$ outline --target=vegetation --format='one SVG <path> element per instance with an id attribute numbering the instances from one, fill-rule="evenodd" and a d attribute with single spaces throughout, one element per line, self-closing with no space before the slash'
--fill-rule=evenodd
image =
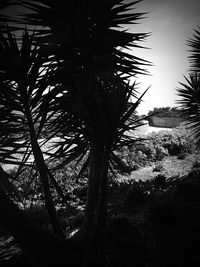
<path id="1" fill-rule="evenodd" d="M 125 48 L 133 48 L 138 47 L 138 41 L 142 41 L 148 34 L 127 32 L 119 30 L 119 26 L 134 24 L 143 16 L 130 10 L 136 2 L 125 4 L 118 0 L 111 2 L 94 1 L 85 2 L 77 1 L 68 3 L 67 8 L 61 0 L 55 3 L 49 1 L 17 1 L 7 0 L 4 8 L 14 4 L 16 8 L 23 6 L 22 15 L 2 16 L 0 47 L 0 109 L 1 113 L 0 120 L 1 163 L 17 163 L 17 153 L 23 157 L 14 176 L 1 169 L 2 180 L 6 181 L 5 186 L 0 189 L 1 193 L 0 204 L 4 219 L 2 223 L 14 237 L 30 263 L 34 265 L 51 266 L 62 266 L 67 260 L 64 251 L 69 251 L 69 258 L 76 258 L 75 267 L 81 264 L 85 266 L 106 265 L 105 239 L 104 235 L 106 226 L 108 169 L 112 171 L 113 167 L 121 169 L 124 164 L 115 152 L 124 146 L 129 146 L 136 142 L 136 138 L 126 135 L 127 131 L 133 130 L 143 124 L 143 119 L 133 115 L 144 94 L 139 97 L 136 88 L 136 82 L 130 85 L 129 78 L 146 72 L 143 68 L 148 62 L 128 53 Z M 72 239 L 66 240 L 64 231 L 55 204 L 56 198 L 55 193 L 68 205 L 66 196 L 54 175 L 54 171 L 71 162 L 75 160 L 82 166 L 80 170 L 82 174 L 87 173 L 87 193 L 82 226 L 76 236 Z M 22 203 L 27 199 L 27 195 L 31 195 L 33 204 L 35 188 L 41 194 L 41 198 L 45 204 L 50 222 L 54 233 L 49 233 L 33 222 L 31 218 L 14 204 L 10 195 L 11 182 L 16 183 L 18 177 L 28 171 L 33 174 L 31 179 L 24 179 L 23 184 L 26 188 Z M 53 146 L 45 151 L 41 147 L 53 138 L 58 138 Z M 25 168 L 31 155 L 35 161 L 30 170 Z M 16 194 L 13 188 L 14 201 L 18 202 L 20 197 Z M 49 257 L 41 251 L 44 246 L 48 249 Z M 58 159 L 57 165 L 51 168 L 51 163 Z M 82 259 L 79 247 L 83 248 L 83 255 Z M 35 186 L 30 194 L 30 184 Z M 74 239 L 80 241 L 73 244 Z M 51 187 L 55 189 L 54 194 Z"/>
<path id="2" fill-rule="evenodd" d="M 165 118 L 177 118 L 181 117 L 181 113 L 179 109 L 175 107 L 159 107 L 161 108 L 155 107 L 154 109 L 148 112 L 149 117 L 150 116 L 155 115 L 156 117 Z"/>
<path id="3" fill-rule="evenodd" d="M 197 142 L 198 147 L 199 147 L 200 141 L 199 135 L 200 131 L 199 118 L 199 107 L 200 103 L 199 99 L 200 93 L 200 70 L 199 66 L 200 58 L 199 60 L 200 44 L 200 34 L 199 30 L 195 30 L 195 33 L 193 39 L 189 40 L 188 42 L 190 49 L 190 54 L 189 58 L 191 66 L 190 70 L 189 77 L 185 77 L 186 82 L 184 83 L 180 83 L 181 87 L 177 91 L 177 93 L 180 97 L 181 98 L 178 103 L 179 103 L 183 116 L 188 126 L 191 130 Z"/>
<path id="4" fill-rule="evenodd" d="M 199 185 L 198 181 L 199 155 L 197 151 L 191 150 L 186 150 L 184 159 L 179 159 L 179 154 L 172 156 L 168 154 L 161 159 L 147 161 L 144 156 L 143 165 L 139 165 L 138 170 L 132 172 L 127 176 L 115 169 L 115 175 L 109 173 L 108 190 L 108 220 L 106 230 L 106 237 L 109 238 L 109 246 L 107 251 L 110 263 L 125 262 L 135 261 L 140 266 L 145 266 L 149 260 L 153 267 L 155 262 L 152 252 L 155 250 L 159 251 L 157 258 L 161 257 L 161 253 L 171 253 L 165 246 L 171 246 L 174 241 L 169 239 L 173 233 L 169 232 L 161 247 L 159 242 L 162 229 L 168 227 L 180 227 L 179 219 L 179 215 L 182 211 L 182 201 L 192 201 L 192 204 L 198 208 L 195 202 L 198 196 Z M 79 229 L 84 219 L 84 209 L 87 192 L 87 177 L 81 177 L 77 180 L 80 171 L 72 172 L 77 162 L 73 162 L 69 165 L 67 165 L 61 170 L 56 170 L 55 176 L 68 200 L 71 210 L 67 209 L 63 203 L 61 198 L 58 198 L 55 189 L 52 187 L 52 194 L 54 198 L 62 225 L 68 234 L 75 230 Z M 29 183 L 34 175 L 30 173 L 31 169 L 29 166 L 26 172 L 22 173 L 14 183 L 19 190 L 21 196 L 24 196 L 22 208 L 27 212 L 36 223 L 39 223 L 43 228 L 52 230 L 48 216 L 44 204 L 44 200 L 38 185 L 35 190 L 35 184 Z M 182 128 L 167 132 L 163 131 L 157 133 L 158 137 L 168 133 L 168 139 L 172 138 L 180 133 L 184 136 L 188 136 L 188 131 Z M 137 257 L 133 259 L 131 251 L 131 245 L 137 246 Z M 180 237 L 175 241 L 179 248 L 179 252 L 173 252 L 181 255 Z M 152 226 L 153 236 L 149 235 L 149 219 Z M 133 233 L 132 237 L 125 231 L 126 227 L 130 228 Z M 195 142 L 191 139 L 186 142 L 188 146 L 193 146 Z M 131 154 L 129 151 L 128 157 L 125 153 L 122 158 L 128 161 Z M 177 197 L 179 202 L 179 208 L 175 207 L 173 201 L 177 201 Z M 172 260 L 172 253 L 167 263 L 170 267 Z M 159 141 L 161 146 L 165 143 L 165 139 L 161 139 L 164 141 Z M 154 242 L 154 247 L 147 242 Z M 188 235 L 189 230 L 184 229 Z M 189 215 L 187 210 L 186 217 Z M 120 234 L 118 232 L 121 227 Z"/>
<path id="5" fill-rule="evenodd" d="M 52 266 L 93 266 L 106 267 L 134 265 L 138 267 L 171 266 L 190 266 L 199 261 L 198 240 L 200 216 L 199 197 L 200 190 L 199 173 L 199 122 L 198 118 L 199 62 L 199 34 L 197 30 L 194 40 L 189 41 L 193 49 L 192 60 L 195 71 L 179 91 L 181 97 L 182 113 L 192 125 L 189 130 L 182 126 L 171 131 L 154 132 L 146 136 L 136 136 L 131 133 L 142 125 L 145 118 L 137 115 L 137 108 L 144 94 L 138 95 L 136 81 L 131 86 L 129 78 L 146 71 L 142 68 L 150 63 L 128 53 L 127 47 L 135 48 L 149 34 L 133 33 L 119 30 L 119 26 L 126 24 L 135 24 L 143 14 L 133 13 L 132 7 L 136 2 L 125 4 L 121 1 L 74 1 L 68 4 L 67 9 L 62 1 L 53 2 L 48 0 L 32 1 L 17 1 L 7 0 L 0 8 L 9 8 L 14 4 L 16 8 L 23 5 L 22 16 L 15 15 L 11 17 L 1 15 L 0 40 L 0 161 L 0 206 L 1 213 L 0 258 L 1 266 Z M 161 117 L 171 117 L 178 116 L 177 108 L 155 108 L 149 115 L 159 111 Z M 5 172 L 4 163 L 14 163 L 18 165 L 15 169 Z"/>

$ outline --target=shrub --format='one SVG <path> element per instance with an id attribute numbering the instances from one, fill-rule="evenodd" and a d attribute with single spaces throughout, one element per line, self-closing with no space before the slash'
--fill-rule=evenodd
<path id="1" fill-rule="evenodd" d="M 163 147 L 167 153 L 168 152 L 170 156 L 178 156 L 183 153 L 186 154 L 192 153 L 195 149 L 195 143 L 190 133 L 184 126 L 180 126 L 180 127 L 175 128 L 170 131 L 161 131 L 157 133 L 154 132 L 148 135 L 148 137 L 151 143 L 156 147 Z"/>
<path id="2" fill-rule="evenodd" d="M 155 156 L 154 156 L 156 161 L 160 161 L 165 158 L 165 157 L 169 155 L 168 150 L 162 146 L 158 146 L 154 149 L 156 150 Z"/>
<path id="3" fill-rule="evenodd" d="M 184 126 L 179 126 L 181 127 L 176 128 L 171 131 L 166 131 L 154 132 L 147 135 L 147 140 L 143 141 L 143 142 L 133 146 L 129 148 L 123 148 L 119 153 L 119 155 L 124 162 L 131 168 L 129 169 L 135 170 L 139 167 L 142 167 L 152 163 L 152 162 L 164 160 L 163 159 L 168 156 L 175 156 L 179 157 L 183 159 L 189 154 L 195 152 L 195 143 L 188 130 L 186 130 Z"/>

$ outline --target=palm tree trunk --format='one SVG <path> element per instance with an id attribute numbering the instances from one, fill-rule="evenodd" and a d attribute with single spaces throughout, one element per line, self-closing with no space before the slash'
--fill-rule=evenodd
<path id="1" fill-rule="evenodd" d="M 31 113 L 29 108 L 27 106 L 26 111 L 26 113 L 30 135 L 31 144 L 36 164 L 40 174 L 40 178 L 42 183 L 45 200 L 45 205 L 47 209 L 52 226 L 56 234 L 62 237 L 64 237 L 64 233 L 61 224 L 57 215 L 55 207 L 51 193 L 49 183 L 48 169 L 45 163 L 43 155 L 37 140 L 37 138 L 33 124 Z"/>
<path id="2" fill-rule="evenodd" d="M 87 199 L 85 211 L 85 216 L 83 225 L 85 232 L 86 230 L 86 235 L 92 234 L 90 233 L 93 228 L 94 221 L 95 215 L 98 199 L 99 186 L 100 178 L 100 173 L 99 171 L 102 167 L 102 162 L 103 156 L 101 150 L 94 144 L 91 145 L 90 156 L 90 167 L 88 181 L 88 186 Z"/>
<path id="3" fill-rule="evenodd" d="M 101 171 L 100 169 L 101 174 L 100 175 L 100 179 L 99 190 L 97 207 L 98 227 L 99 231 L 104 231 L 106 225 L 107 209 L 107 184 L 108 166 L 108 152 L 106 151 L 104 152 L 103 165 Z"/>
<path id="4" fill-rule="evenodd" d="M 98 195 L 98 200 L 96 210 L 96 217 L 94 226 L 94 230 L 97 247 L 96 246 L 95 266 L 106 266 L 106 246 L 105 231 L 106 227 L 107 211 L 107 183 L 108 163 L 108 154 L 105 150 L 103 159 L 102 168 L 99 170 L 100 174 L 99 190 Z"/>
<path id="5" fill-rule="evenodd" d="M 90 159 L 90 169 L 88 181 L 88 190 L 86 207 L 85 212 L 85 217 L 83 225 L 83 231 L 85 231 L 85 235 L 86 241 L 85 251 L 84 266 L 104 266 L 101 264 L 105 263 L 105 259 L 104 240 L 103 236 L 106 224 L 106 212 L 107 208 L 106 203 L 107 174 L 108 159 L 107 152 L 103 149 L 99 149 L 99 147 L 94 144 L 91 146 Z"/>

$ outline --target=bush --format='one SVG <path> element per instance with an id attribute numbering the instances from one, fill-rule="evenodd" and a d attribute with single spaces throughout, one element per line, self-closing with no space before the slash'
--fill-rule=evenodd
<path id="1" fill-rule="evenodd" d="M 165 157 L 170 156 L 175 156 L 179 157 L 183 159 L 189 154 L 195 152 L 195 143 L 188 130 L 186 130 L 183 126 L 179 126 L 181 127 L 176 128 L 171 131 L 166 131 L 154 132 L 147 135 L 147 140 L 146 140 L 131 147 L 126 147 L 120 150 L 118 154 L 123 161 L 133 170 L 137 170 L 139 167 L 143 167 L 156 161 L 162 161 Z"/>
<path id="2" fill-rule="evenodd" d="M 169 153 L 169 155 L 174 156 L 179 156 L 180 154 L 184 154 L 186 155 L 194 152 L 195 148 L 195 143 L 189 131 L 184 126 L 180 126 L 180 127 L 175 128 L 170 131 L 161 131 L 157 133 L 154 132 L 148 135 L 149 138 L 151 143 L 153 143 L 155 147 L 161 147 L 165 149 L 165 151 Z"/>

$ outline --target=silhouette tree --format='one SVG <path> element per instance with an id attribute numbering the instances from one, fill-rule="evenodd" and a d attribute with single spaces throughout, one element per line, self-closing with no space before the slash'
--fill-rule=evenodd
<path id="1" fill-rule="evenodd" d="M 52 157 L 64 155 L 66 164 L 75 158 L 82 157 L 89 150 L 89 157 L 86 161 L 89 167 L 88 186 L 88 191 L 83 232 L 88 242 L 85 261 L 87 266 L 98 264 L 102 266 L 99 255 L 100 251 L 93 245 L 100 243 L 106 220 L 106 199 L 107 177 L 108 168 L 113 165 L 124 166 L 114 151 L 122 146 L 133 144 L 136 140 L 126 133 L 142 125 L 142 118 L 134 118 L 134 112 L 141 101 L 143 94 L 139 98 L 136 89 L 136 82 L 131 86 L 128 79 L 146 71 L 140 67 L 149 63 L 129 53 L 128 49 L 138 47 L 137 42 L 143 40 L 148 34 L 134 33 L 119 30 L 119 26 L 126 24 L 133 24 L 144 15 L 130 12 L 133 4 L 138 2 L 124 4 L 121 0 L 109 1 L 72 1 L 67 5 L 62 1 L 55 1 L 16 1 L 31 12 L 26 12 L 20 17 L 3 17 L 4 21 L 21 23 L 23 26 L 12 26 L 11 30 L 21 30 L 25 24 L 29 31 L 35 30 L 31 45 L 35 46 L 37 56 L 23 74 L 16 72 L 16 78 L 9 82 L 2 76 L 2 88 L 6 85 L 10 91 L 9 101 L 18 106 L 14 110 L 21 112 L 8 118 L 9 122 L 17 124 L 21 114 L 25 115 L 30 140 L 26 137 L 23 145 L 31 145 L 40 174 L 46 191 L 47 199 L 52 198 L 48 189 L 48 179 L 50 175 L 44 160 L 38 141 L 39 135 L 45 135 L 49 138 L 58 134 L 64 141 L 57 144 L 56 153 L 47 155 Z M 17 231 L 13 224 L 6 224 L 12 233 L 31 257 L 38 262 L 45 262 L 46 255 L 33 248 L 34 244 L 23 235 L 19 235 L 21 228 Z M 40 238 L 38 228 L 33 225 L 29 219 L 10 202 L 6 195 L 2 193 L 2 205 L 7 205 L 8 209 L 12 210 L 19 222 L 26 227 L 27 233 L 30 229 L 39 243 Z M 12 144 L 14 148 L 11 153 L 6 152 L 3 157 L 11 161 L 13 152 L 19 148 L 14 137 Z M 4 137 L 1 141 L 2 147 L 7 146 L 6 141 L 12 128 L 3 130 Z M 44 230 L 41 235 L 42 243 L 52 240 Z M 56 238 L 58 246 L 63 252 L 65 240 Z M 35 76 L 33 81 L 34 85 L 28 84 L 32 67 Z M 33 67 L 39 56 L 43 64 L 37 66 L 36 73 Z M 6 91 L 2 89 L 1 96 L 7 101 Z M 4 59 L 2 69 L 7 76 L 6 64 Z M 51 120 L 47 120 L 50 111 L 54 113 Z M 13 217 L 4 214 L 6 222 Z M 39 72 L 40 68 L 44 68 L 40 78 Z M 20 124 L 22 132 L 28 131 Z M 2 33 L 7 29 L 2 25 Z M 37 130 L 34 122 L 40 125 Z M 18 53 L 23 53 L 23 44 L 21 49 Z M 8 42 L 13 36 L 9 34 Z M 7 0 L 10 5 L 14 2 Z M 20 74 L 23 81 L 21 86 Z M 13 62 L 9 60 L 9 67 Z M 26 109 L 21 110 L 24 104 Z M 56 222 L 55 217 L 51 220 Z M 56 225 L 55 230 L 59 232 Z M 19 99 L 23 100 L 20 104 Z"/>
<path id="2" fill-rule="evenodd" d="M 199 30 L 195 30 L 195 34 L 194 34 L 193 38 L 188 41 L 188 44 L 190 48 L 190 53 L 189 60 L 191 65 L 189 77 L 185 77 L 186 83 L 179 83 L 183 86 L 180 88 L 178 88 L 177 93 L 181 98 L 178 102 L 180 105 L 183 116 L 182 116 L 185 120 L 187 125 L 191 130 L 194 136 L 197 143 L 198 147 L 200 147 L 200 126 L 199 122 L 200 116 L 200 55 L 200 34 Z"/>
<path id="3" fill-rule="evenodd" d="M 106 218 L 106 200 L 107 178 L 108 168 L 112 168 L 112 164 L 118 164 L 121 168 L 122 162 L 115 152 L 122 147 L 132 145 L 138 140 L 127 134 L 128 130 L 133 130 L 143 124 L 142 119 L 134 118 L 132 115 L 142 99 L 142 96 L 138 98 L 135 95 L 135 83 L 131 86 L 125 83 L 121 77 L 115 75 L 108 80 L 104 80 L 91 71 L 82 74 L 74 82 L 70 89 L 62 98 L 62 109 L 65 113 L 61 112 L 61 120 L 58 120 L 59 127 L 61 127 L 59 132 L 63 134 L 62 139 L 67 137 L 66 144 L 62 142 L 60 148 L 68 160 L 69 151 L 68 146 L 69 142 L 68 137 L 72 137 L 71 142 L 77 145 L 71 149 L 80 155 L 85 155 L 87 150 L 89 150 L 89 156 L 86 162 L 89 166 L 87 202 L 85 212 L 85 218 L 82 229 L 79 234 L 83 234 L 92 243 L 102 237 L 105 228 Z M 71 120 L 66 121 L 67 116 L 68 118 L 71 113 Z M 135 97 L 136 101 L 130 99 Z M 74 156 L 73 152 L 69 157 Z M 66 153 L 64 151 L 67 146 Z"/>
<path id="4" fill-rule="evenodd" d="M 52 116 L 52 112 L 49 112 L 49 105 L 47 100 L 47 96 L 43 95 L 48 86 L 48 82 L 49 72 L 43 67 L 44 57 L 37 51 L 37 47 L 33 43 L 33 34 L 29 35 L 25 29 L 21 42 L 20 49 L 14 36 L 8 31 L 1 34 L 0 47 L 0 88 L 0 111 L 1 113 L 0 118 L 1 162 L 11 163 L 15 162 L 15 153 L 19 153 L 24 157 L 23 164 L 25 164 L 32 150 L 36 164 L 39 171 L 44 193 L 46 206 L 54 229 L 57 234 L 62 235 L 63 231 L 59 223 L 50 190 L 48 170 L 38 140 L 44 132 L 45 123 Z"/>

